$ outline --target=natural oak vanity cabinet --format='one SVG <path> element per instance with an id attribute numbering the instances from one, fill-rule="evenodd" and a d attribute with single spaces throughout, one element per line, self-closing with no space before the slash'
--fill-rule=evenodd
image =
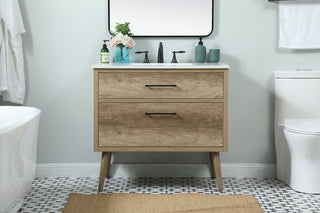
<path id="1" fill-rule="evenodd" d="M 215 65 L 171 66 L 135 66 L 97 65 L 93 67 L 94 71 L 94 151 L 102 151 L 102 158 L 100 171 L 99 192 L 103 189 L 104 180 L 107 176 L 112 152 L 193 152 L 209 152 L 212 169 L 212 174 L 217 180 L 218 189 L 222 191 L 222 184 L 219 152 L 227 150 L 227 119 L 228 65 L 222 64 Z"/>

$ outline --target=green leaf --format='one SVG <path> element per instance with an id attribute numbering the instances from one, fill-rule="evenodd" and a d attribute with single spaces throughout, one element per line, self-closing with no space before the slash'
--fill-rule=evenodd
<path id="1" fill-rule="evenodd" d="M 129 26 L 130 22 L 126 22 L 123 24 L 117 22 L 115 28 L 116 33 L 115 32 L 110 32 L 112 36 L 116 36 L 114 35 L 119 32 L 120 32 L 125 35 L 132 36 L 134 35 L 129 31 L 131 31 Z"/>

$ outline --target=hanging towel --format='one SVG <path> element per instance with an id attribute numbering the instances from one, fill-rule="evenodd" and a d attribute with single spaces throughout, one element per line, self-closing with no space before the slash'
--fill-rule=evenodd
<path id="1" fill-rule="evenodd" d="M 0 94 L 4 101 L 20 104 L 24 104 L 25 88 L 25 83 L 24 66 L 21 34 L 25 32 L 19 5 L 18 0 L 0 0 Z"/>
<path id="2" fill-rule="evenodd" d="M 279 47 L 281 48 L 304 49 L 315 49 L 320 48 L 320 2 L 316 0 L 306 0 L 300 1 L 279 2 L 279 28 L 280 26 Z"/>

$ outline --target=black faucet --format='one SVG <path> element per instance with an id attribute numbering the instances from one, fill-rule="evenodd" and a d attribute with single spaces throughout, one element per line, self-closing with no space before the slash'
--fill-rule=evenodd
<path id="1" fill-rule="evenodd" d="M 171 63 L 178 63 L 176 57 L 176 53 L 184 53 L 187 51 L 173 51 L 172 54 L 173 52 L 173 57 Z"/>
<path id="2" fill-rule="evenodd" d="M 164 63 L 163 54 L 163 47 L 162 42 L 159 43 L 158 54 L 158 58 L 157 63 Z"/>
<path id="3" fill-rule="evenodd" d="M 148 57 L 148 51 L 138 51 L 134 52 L 137 54 L 141 54 L 144 53 L 145 55 L 145 57 L 143 63 L 150 63 Z"/>

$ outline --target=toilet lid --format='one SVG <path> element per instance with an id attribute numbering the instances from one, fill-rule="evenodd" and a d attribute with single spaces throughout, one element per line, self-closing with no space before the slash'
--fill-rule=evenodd
<path id="1" fill-rule="evenodd" d="M 320 134 L 320 119 L 288 119 L 286 120 L 285 121 L 285 128 L 286 130 L 304 134 Z"/>

